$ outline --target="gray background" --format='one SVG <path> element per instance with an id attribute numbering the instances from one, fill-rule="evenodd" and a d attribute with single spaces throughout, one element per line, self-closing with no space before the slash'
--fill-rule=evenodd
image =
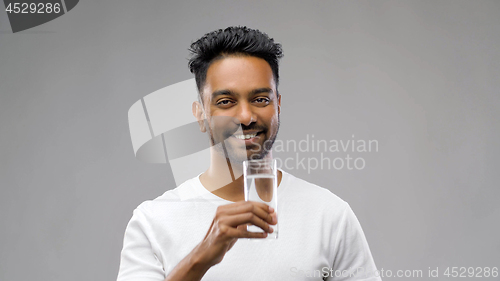
<path id="1" fill-rule="evenodd" d="M 167 165 L 144 164 L 134 158 L 128 129 L 127 112 L 130 106 L 142 97 L 160 88 L 192 77 L 187 68 L 188 45 L 206 32 L 231 25 L 245 25 L 263 30 L 283 44 L 285 55 L 281 65 L 282 123 L 280 139 L 304 140 L 306 133 L 320 139 L 376 139 L 379 143 L 379 152 L 358 154 L 366 160 L 365 170 L 342 170 L 288 171 L 298 176 L 329 189 L 350 203 L 362 224 L 378 268 L 388 270 L 439 268 L 441 272 L 448 266 L 500 266 L 500 246 L 498 170 L 499 144 L 500 1 L 314 1 L 255 1 L 244 3 L 221 1 L 200 4 L 190 1 L 148 1 L 82 1 L 69 13 L 48 23 L 18 34 L 11 33 L 6 13 L 0 11 L 0 224 L 0 280 L 114 280 L 117 274 L 124 230 L 134 208 L 144 200 L 151 199 L 174 187 L 172 175 Z"/>

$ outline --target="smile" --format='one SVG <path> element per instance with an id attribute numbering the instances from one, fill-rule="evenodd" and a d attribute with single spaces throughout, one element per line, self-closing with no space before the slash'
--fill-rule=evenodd
<path id="1" fill-rule="evenodd" d="M 237 139 L 246 140 L 253 138 L 257 136 L 257 133 L 252 134 L 238 135 L 234 135 Z"/>

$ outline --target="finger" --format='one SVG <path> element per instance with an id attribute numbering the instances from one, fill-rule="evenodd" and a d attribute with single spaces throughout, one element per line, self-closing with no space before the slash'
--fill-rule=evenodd
<path id="1" fill-rule="evenodd" d="M 269 235 L 268 234 L 267 232 L 252 232 L 245 230 L 238 230 L 239 232 L 239 238 L 265 238 Z"/>
<path id="2" fill-rule="evenodd" d="M 269 235 L 268 234 L 267 232 L 250 232 L 245 229 L 237 228 L 233 228 L 227 232 L 228 236 L 230 236 L 234 238 L 265 238 Z"/>
<path id="3" fill-rule="evenodd" d="M 273 213 L 274 209 L 266 204 L 261 202 L 249 201 L 241 201 L 221 206 L 219 208 L 221 212 L 227 214 L 231 214 L 240 213 L 252 210 L 253 208 L 257 207 L 269 213 Z"/>
<path id="4" fill-rule="evenodd" d="M 253 210 L 252 208 L 252 212 L 267 223 L 275 225 L 277 222 L 277 217 L 275 212 L 270 212 L 266 210 L 262 210 L 261 208 L 254 208 Z"/>
<path id="5" fill-rule="evenodd" d="M 269 224 L 253 213 L 243 213 L 245 214 L 240 214 L 229 216 L 225 216 L 224 218 L 220 219 L 220 223 L 235 228 L 243 224 L 247 224 L 249 223 L 259 227 L 260 228 L 264 231 L 267 232 L 272 233 L 273 231 Z"/>
<path id="6" fill-rule="evenodd" d="M 248 223 L 245 223 L 247 224 L 242 224 L 237 226 L 237 229 L 241 230 L 245 230 L 244 231 L 248 228 L 246 227 L 252 224 Z"/>
<path id="7" fill-rule="evenodd" d="M 273 222 L 273 216 L 274 210 L 264 203 L 250 201 L 244 202 L 246 201 L 242 201 L 236 203 L 225 205 L 227 208 L 217 210 L 219 216 L 233 215 L 251 212 L 258 216 L 263 220 L 270 224 L 276 224 L 276 220 Z"/>

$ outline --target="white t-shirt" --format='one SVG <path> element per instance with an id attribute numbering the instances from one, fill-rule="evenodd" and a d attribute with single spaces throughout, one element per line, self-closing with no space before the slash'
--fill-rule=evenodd
<path id="1" fill-rule="evenodd" d="M 360 224 L 348 204 L 328 190 L 302 180 L 284 172 L 278 190 L 278 219 L 279 235 L 278 239 L 239 239 L 231 250 L 227 252 L 222 261 L 208 270 L 202 280 L 216 281 L 255 280 L 323 280 L 323 276 L 328 280 L 381 280 L 376 273 L 376 267 Z M 198 176 L 150 201 L 145 201 L 136 208 L 125 232 L 118 281 L 163 281 L 172 270 L 205 236 L 211 224 L 218 206 L 231 203 L 211 193 L 202 186 Z"/>

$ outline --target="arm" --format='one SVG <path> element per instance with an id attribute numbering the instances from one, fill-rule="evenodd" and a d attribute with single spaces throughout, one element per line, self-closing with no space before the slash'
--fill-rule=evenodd
<path id="1" fill-rule="evenodd" d="M 154 253 L 155 243 L 157 243 L 150 238 L 151 231 L 150 224 L 141 207 L 141 205 L 134 210 L 133 215 L 127 226 L 124 236 L 123 246 L 120 257 L 120 264 L 117 281 L 128 281 L 132 280 L 149 281 L 159 281 L 165 279 L 165 274 L 162 263 Z"/>
<path id="2" fill-rule="evenodd" d="M 272 233 L 273 229 L 268 224 L 277 224 L 277 217 L 272 208 L 263 203 L 242 201 L 218 207 L 216 214 L 208 231 L 205 237 L 172 271 L 164 281 L 179 280 L 185 280 L 196 281 L 200 280 L 211 267 L 221 262 L 227 251 L 229 251 L 239 238 L 263 238 L 267 237 L 267 233 Z M 247 224 L 252 224 L 261 228 L 266 232 L 260 233 L 248 232 L 246 229 Z"/>
<path id="3" fill-rule="evenodd" d="M 172 271 L 166 278 L 165 281 L 181 280 L 198 281 L 203 277 L 210 267 L 202 264 L 194 250 L 190 254 L 183 259 Z"/>
<path id="4" fill-rule="evenodd" d="M 344 210 L 343 216 L 337 228 L 337 232 L 334 245 L 335 251 L 334 261 L 332 266 L 333 272 L 340 272 L 345 271 L 349 273 L 348 276 L 336 277 L 331 275 L 325 280 L 334 280 L 353 281 L 357 280 L 372 281 L 381 281 L 381 278 L 375 274 L 376 268 L 370 249 L 363 231 L 357 218 L 348 204 L 347 204 Z"/>

